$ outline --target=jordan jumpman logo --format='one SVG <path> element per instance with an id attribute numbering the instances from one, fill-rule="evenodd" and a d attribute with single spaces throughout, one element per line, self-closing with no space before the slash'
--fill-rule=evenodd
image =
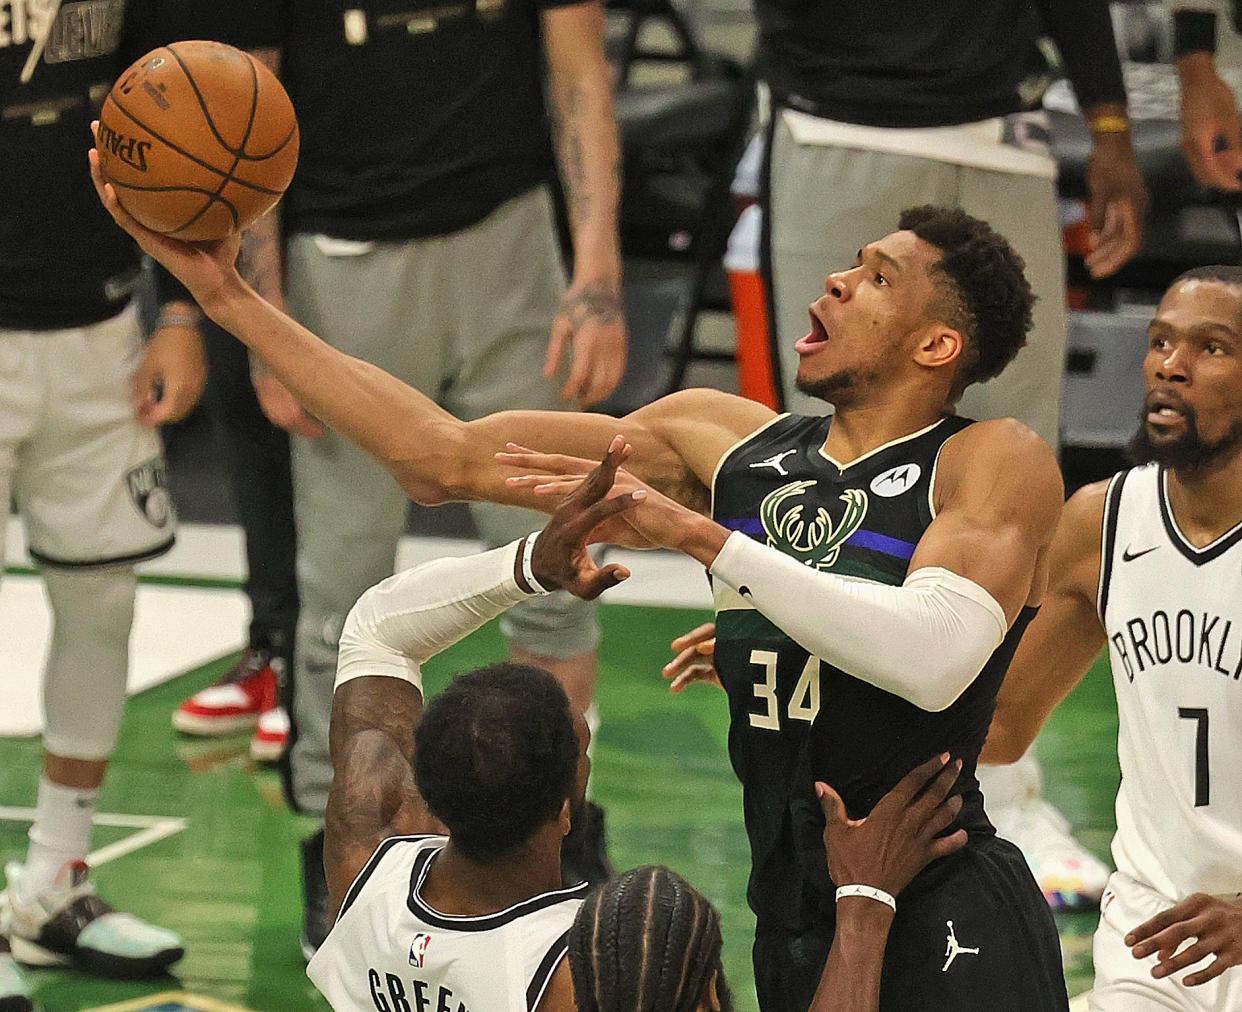
<path id="1" fill-rule="evenodd" d="M 770 467 L 774 469 L 782 476 L 788 476 L 788 473 L 783 464 L 784 458 L 797 452 L 796 448 L 778 453 L 764 460 L 753 462 L 748 465 L 749 468 Z"/>
<path id="2" fill-rule="evenodd" d="M 952 920 L 946 920 L 947 929 L 946 960 L 941 972 L 946 971 L 958 955 L 965 954 L 979 954 L 979 947 L 961 947 L 956 938 Z"/>

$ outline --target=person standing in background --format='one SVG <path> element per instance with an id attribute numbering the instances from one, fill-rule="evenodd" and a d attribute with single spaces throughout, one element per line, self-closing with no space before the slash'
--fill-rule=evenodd
<path id="1" fill-rule="evenodd" d="M 206 373 L 196 307 L 184 289 L 167 294 L 145 349 L 134 299 L 141 252 L 101 211 L 81 159 L 91 143 L 88 128 L 116 76 L 164 34 L 163 9 L 153 0 L 112 0 L 101 5 L 12 4 L 0 44 L 0 177 L 6 181 L 6 199 L 0 203 L 0 503 L 17 502 L 32 556 L 40 565 L 54 622 L 44 676 L 45 753 L 26 860 L 7 865 L 0 917 L 10 941 L 0 948 L 0 1007 L 29 1010 L 28 989 L 14 963 L 68 964 L 89 973 L 138 978 L 163 973 L 184 952 L 178 935 L 115 910 L 95 893 L 85 861 L 100 790 L 124 709 L 136 584 L 135 563 L 167 552 L 174 540 L 175 523 L 157 426 L 186 416 L 200 396 Z"/>
<path id="2" fill-rule="evenodd" d="M 260 292 L 341 349 L 380 366 L 468 418 L 505 408 L 564 408 L 598 402 L 616 386 L 624 369 L 626 337 L 620 302 L 620 255 L 617 235 L 618 155 L 600 3 L 517 0 L 396 10 L 371 2 L 345 9 L 329 3 L 265 1 L 218 10 L 221 39 L 254 51 L 280 74 L 298 113 L 302 141 L 298 170 L 278 212 L 246 232 L 242 252 Z M 332 430 L 313 436 L 315 423 L 258 360 L 252 359 L 259 399 L 269 418 L 296 433 L 292 451 L 300 608 L 294 654 L 291 795 L 300 810 L 322 815 L 331 781 L 328 727 L 340 625 L 359 594 L 391 572 L 406 513 L 406 496 L 381 467 Z M 561 594 L 523 604 L 502 621 L 512 660 L 549 669 L 564 685 L 576 714 L 586 711 L 593 696 L 598 629 L 591 606 Z M 328 927 L 321 831 L 303 843 L 306 912 L 303 950 L 309 959 Z M 473 512 L 486 542 L 499 546 L 530 530 L 535 521 L 519 511 L 480 505 Z M 565 191 L 573 250 L 572 276 L 566 289 L 551 200 L 555 147 Z M 607 873 L 602 840 L 586 840 L 577 864 L 588 878 Z M 554 146 L 544 97 L 545 76 L 556 133 Z"/>

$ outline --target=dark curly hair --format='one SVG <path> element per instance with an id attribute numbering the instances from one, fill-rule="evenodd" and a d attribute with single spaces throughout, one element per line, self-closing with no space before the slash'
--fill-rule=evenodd
<path id="1" fill-rule="evenodd" d="M 941 287 L 941 297 L 929 307 L 929 312 L 964 335 L 966 342 L 953 387 L 955 396 L 971 384 L 997 377 L 1026 343 L 1026 335 L 1032 327 L 1032 309 L 1035 299 L 1024 273 L 1025 264 L 1006 239 L 984 222 L 959 209 L 925 205 L 904 210 L 899 217 L 899 229 L 910 231 L 942 252 L 942 258 L 931 267 L 949 283 Z"/>
<path id="2" fill-rule="evenodd" d="M 573 795 L 579 757 L 579 747 L 567 696 L 555 678 L 544 670 L 511 663 L 496 663 L 457 675 L 446 688 L 431 697 L 415 731 L 414 776 L 419 789 L 431 812 L 447 826 L 454 846 L 470 859 L 484 862 L 501 858 L 527 842 L 539 827 L 556 817 L 563 803 Z"/>
<path id="3" fill-rule="evenodd" d="M 719 913 L 712 904 L 682 877 L 663 866 L 645 866 L 628 871 L 596 888 L 584 901 L 569 931 L 568 951 L 578 1012 L 693 1012 L 706 991 L 714 971 L 723 1012 L 733 1012 L 732 998 L 724 978 L 721 957 L 722 938 Z"/>

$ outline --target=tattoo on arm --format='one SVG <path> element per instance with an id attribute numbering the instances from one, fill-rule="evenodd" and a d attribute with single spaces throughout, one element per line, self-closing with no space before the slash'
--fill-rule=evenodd
<path id="1" fill-rule="evenodd" d="M 259 294 L 270 301 L 279 301 L 283 291 L 283 274 L 277 213 L 273 211 L 256 222 L 243 232 L 237 261 L 239 273 Z"/>
<path id="2" fill-rule="evenodd" d="M 432 828 L 414 783 L 412 768 L 414 728 L 421 714 L 421 695 L 414 685 L 391 677 L 358 678 L 345 683 L 335 693 L 330 734 L 334 779 L 325 817 L 325 867 L 334 908 L 338 908 L 346 889 L 381 840 L 395 832 L 418 832 Z"/>
<path id="3" fill-rule="evenodd" d="M 624 318 L 620 293 L 614 286 L 605 282 L 593 282 L 566 294 L 560 306 L 560 313 L 567 317 L 576 332 L 588 321 L 593 321 L 603 324 L 613 324 Z"/>
<path id="4" fill-rule="evenodd" d="M 582 88 L 576 85 L 570 85 L 562 89 L 553 89 L 554 107 L 554 127 L 556 146 L 559 157 L 571 220 L 576 226 L 589 218 L 593 207 L 587 185 L 583 139 L 581 133 L 581 124 L 584 96 Z"/>

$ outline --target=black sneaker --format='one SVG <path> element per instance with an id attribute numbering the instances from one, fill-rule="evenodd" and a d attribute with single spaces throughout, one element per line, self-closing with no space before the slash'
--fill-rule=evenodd
<path id="1" fill-rule="evenodd" d="M 331 927 L 329 895 L 324 868 L 324 833 L 323 828 L 300 843 L 300 849 L 303 893 L 303 925 L 301 937 L 301 951 L 308 963 L 325 939 Z"/>
<path id="2" fill-rule="evenodd" d="M 604 810 L 593 802 L 587 801 L 584 806 L 582 816 L 574 822 L 569 833 L 563 841 L 561 854 L 562 880 L 567 885 L 585 881 L 593 886 L 602 883 L 615 876 L 616 872 L 607 852 L 604 821 Z"/>

